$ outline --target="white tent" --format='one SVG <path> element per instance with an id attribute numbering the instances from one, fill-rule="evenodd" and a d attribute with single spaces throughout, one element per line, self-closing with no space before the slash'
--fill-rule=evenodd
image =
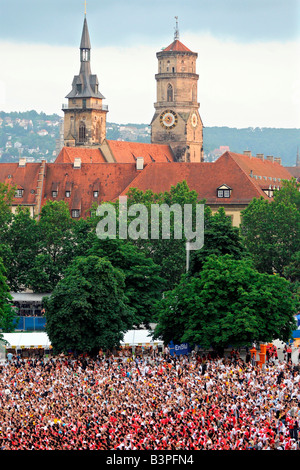
<path id="1" fill-rule="evenodd" d="M 154 340 L 151 335 L 151 332 L 148 330 L 138 329 L 140 330 L 130 330 L 128 331 L 124 334 L 123 341 L 120 342 L 122 346 L 126 345 L 131 346 L 143 346 L 148 345 L 150 346 L 163 345 L 163 342 L 159 340 Z"/>
<path id="2" fill-rule="evenodd" d="M 18 349 L 25 348 L 32 348 L 30 347 L 37 348 L 39 347 L 44 348 L 49 348 L 51 344 L 47 334 L 44 332 L 19 332 L 17 333 L 3 333 L 3 339 L 8 343 L 5 348 L 14 348 Z"/>

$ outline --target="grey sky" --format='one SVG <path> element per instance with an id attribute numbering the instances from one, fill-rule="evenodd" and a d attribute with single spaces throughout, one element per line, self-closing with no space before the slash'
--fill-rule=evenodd
<path id="1" fill-rule="evenodd" d="M 87 0 L 87 16 L 92 48 L 92 72 L 98 75 L 101 93 L 106 97 L 105 103 L 109 108 L 108 121 L 123 123 L 151 123 L 156 95 L 157 51 L 173 42 L 175 16 L 179 17 L 180 40 L 193 51 L 198 53 L 197 71 L 199 75 L 198 90 L 201 116 L 205 126 L 254 127 L 271 127 L 300 128 L 300 0 Z M 62 115 L 61 107 L 66 95 L 70 90 L 73 77 L 79 70 L 79 48 L 84 16 L 84 0 L 0 0 L 0 111 L 24 111 L 29 109 Z"/>
<path id="2" fill-rule="evenodd" d="M 260 40 L 293 40 L 300 36 L 300 0 L 108 0 L 87 0 L 87 10 L 90 28 L 98 33 L 93 35 L 93 46 L 131 45 L 136 41 L 149 44 L 158 37 L 169 38 L 174 29 L 174 16 L 178 15 L 181 32 L 208 32 L 217 37 L 227 37 L 240 41 L 250 42 Z M 70 46 L 78 42 L 78 30 L 81 26 L 84 9 L 84 0 L 0 0 L 1 9 L 0 22 L 0 39 L 21 42 L 30 42 Z"/>

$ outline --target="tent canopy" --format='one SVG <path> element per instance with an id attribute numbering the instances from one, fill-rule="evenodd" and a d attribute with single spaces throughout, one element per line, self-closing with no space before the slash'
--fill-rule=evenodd
<path id="1" fill-rule="evenodd" d="M 123 339 L 123 341 L 121 341 L 121 345 L 128 345 L 133 346 L 150 344 L 151 346 L 161 344 L 162 346 L 163 342 L 159 340 L 153 340 L 151 333 L 149 330 L 145 330 L 141 329 L 142 330 L 130 330 L 125 333 Z"/>
<path id="2" fill-rule="evenodd" d="M 9 343 L 5 346 L 8 348 L 23 348 L 38 347 L 49 348 L 51 344 L 47 334 L 43 332 L 22 332 L 18 333 L 3 333 L 3 339 Z"/>

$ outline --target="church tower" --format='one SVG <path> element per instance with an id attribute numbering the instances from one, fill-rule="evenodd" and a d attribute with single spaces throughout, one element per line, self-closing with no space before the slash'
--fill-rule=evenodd
<path id="1" fill-rule="evenodd" d="M 79 75 L 75 75 L 73 80 L 71 92 L 66 97 L 68 100 L 68 105 L 63 105 L 64 119 L 64 146 L 78 146 L 91 147 L 101 145 L 106 136 L 106 115 L 109 109 L 101 103 L 104 97 L 100 92 L 97 75 L 92 75 L 90 61 L 91 53 L 91 46 L 86 16 L 85 15 L 80 46 L 80 68 Z"/>
<path id="2" fill-rule="evenodd" d="M 178 18 L 176 17 L 176 23 L 174 42 L 156 54 L 158 61 L 158 72 L 155 76 L 157 84 L 157 100 L 154 105 L 155 111 L 151 124 L 151 142 L 157 144 L 169 144 L 173 151 L 176 161 L 197 162 L 203 161 L 203 126 L 199 111 L 199 105 L 197 95 L 197 87 L 199 75 L 196 74 L 196 61 L 198 54 L 193 52 L 179 41 Z"/>

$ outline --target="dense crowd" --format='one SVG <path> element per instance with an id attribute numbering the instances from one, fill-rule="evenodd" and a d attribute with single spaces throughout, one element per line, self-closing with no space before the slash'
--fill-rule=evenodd
<path id="1" fill-rule="evenodd" d="M 23 359 L 15 357 L 0 366 L 0 449 L 5 450 L 210 450 L 300 450 L 300 381 L 299 366 L 289 361 L 268 361 L 262 368 L 235 355 L 225 358 L 213 358 L 193 353 L 187 356 L 172 356 L 167 353 L 146 357 L 100 355 L 96 358 L 62 356 L 49 358 Z"/>

